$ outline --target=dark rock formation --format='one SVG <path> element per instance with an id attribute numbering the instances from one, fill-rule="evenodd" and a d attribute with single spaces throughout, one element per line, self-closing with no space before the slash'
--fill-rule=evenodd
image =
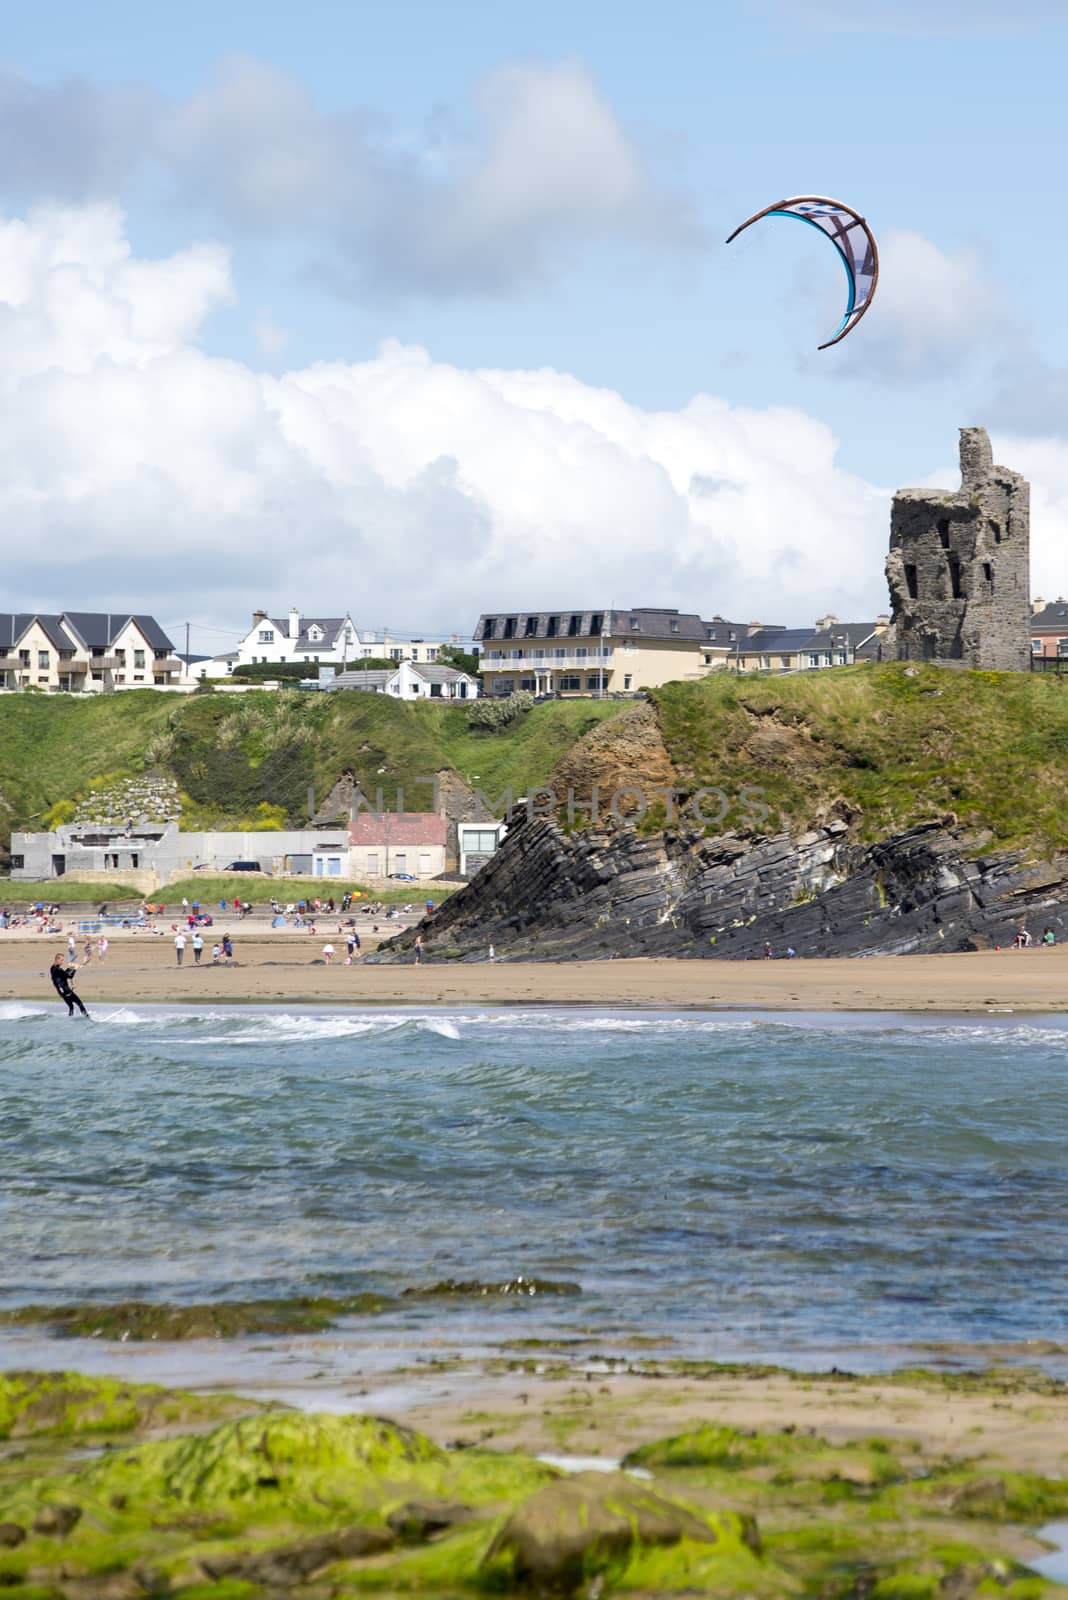
<path id="1" fill-rule="evenodd" d="M 420 927 L 437 958 L 485 959 L 491 943 L 499 958 L 539 959 L 658 955 L 742 958 L 760 956 L 767 942 L 778 956 L 792 946 L 800 957 L 966 949 L 1006 941 L 1021 920 L 1031 919 L 1036 937 L 1047 923 L 1063 938 L 1068 926 L 1062 907 L 1068 895 L 1068 859 L 1036 867 L 1014 851 L 982 853 L 981 842 L 947 822 L 924 824 L 870 846 L 855 842 L 843 820 L 794 838 L 784 834 L 751 840 L 732 834 L 709 839 L 676 831 L 645 837 L 626 827 L 567 834 L 552 821 L 535 816 L 518 822 L 485 869 Z M 404 955 L 417 930 L 413 929 L 384 948 L 381 959 Z"/>
<path id="2" fill-rule="evenodd" d="M 961 489 L 954 493 L 925 489 L 902 489 L 894 496 L 887 573 L 892 608 L 891 629 L 881 642 L 882 659 L 952 662 L 974 668 L 1025 671 L 1030 669 L 1029 485 L 1021 475 L 994 465 L 989 439 L 983 428 L 966 428 L 960 438 Z"/>

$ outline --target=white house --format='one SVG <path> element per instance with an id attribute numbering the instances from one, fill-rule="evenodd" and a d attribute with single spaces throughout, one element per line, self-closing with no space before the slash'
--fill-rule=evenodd
<path id="1" fill-rule="evenodd" d="M 321 662 L 343 667 L 357 658 L 359 641 L 356 629 L 349 615 L 342 617 L 303 617 L 293 608 L 286 619 L 271 618 L 264 610 L 254 611 L 251 627 L 238 642 L 235 665 L 298 663 L 307 665 L 309 676 L 315 676 L 317 664 Z"/>
<path id="2" fill-rule="evenodd" d="M 409 661 L 401 661 L 392 672 L 385 669 L 356 670 L 339 673 L 322 685 L 327 689 L 354 689 L 384 694 L 408 700 L 415 698 L 461 700 L 477 698 L 479 691 L 478 680 L 452 667 L 443 665 L 422 665 Z"/>
<path id="3" fill-rule="evenodd" d="M 153 616 L 117 613 L 66 612 L 62 614 L 0 614 L 0 688 L 17 689 L 29 688 L 91 693 L 114 689 L 174 687 L 182 669 L 172 643 Z"/>

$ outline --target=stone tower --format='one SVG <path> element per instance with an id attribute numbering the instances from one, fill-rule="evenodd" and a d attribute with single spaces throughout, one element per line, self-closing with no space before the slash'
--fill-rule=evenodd
<path id="1" fill-rule="evenodd" d="M 894 496 L 886 571 L 891 597 L 891 628 L 883 646 L 882 659 L 945 661 L 975 668 L 1022 671 L 1030 670 L 1029 537 L 1029 484 L 1021 475 L 994 465 L 987 431 L 977 427 L 960 430 L 961 489 L 956 494 L 926 489 L 902 489 Z"/>

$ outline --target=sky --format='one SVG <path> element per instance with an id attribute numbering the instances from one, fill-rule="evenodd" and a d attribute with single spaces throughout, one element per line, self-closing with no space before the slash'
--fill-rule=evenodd
<path id="1" fill-rule="evenodd" d="M 236 0 L 145 6 L 126 0 L 45 0 L 6 10 L 0 56 L 0 608 L 147 610 L 203 654 L 230 647 L 254 610 L 352 616 L 360 630 L 469 634 L 480 612 L 657 605 L 801 627 L 827 612 L 855 621 L 884 610 L 890 495 L 901 484 L 956 484 L 957 428 L 986 424 L 999 461 L 1031 477 L 1033 592 L 1052 598 L 1068 589 L 1068 346 L 1059 277 L 1068 226 L 1057 183 L 1068 120 L 1063 84 L 1068 9 L 1046 0 L 845 0 L 540 0 L 540 4 Z M 844 309 L 842 270 L 816 232 L 769 220 L 724 245 L 746 216 L 790 194 L 831 194 L 865 214 L 880 240 L 881 282 L 870 314 L 841 345 L 819 352 Z"/>

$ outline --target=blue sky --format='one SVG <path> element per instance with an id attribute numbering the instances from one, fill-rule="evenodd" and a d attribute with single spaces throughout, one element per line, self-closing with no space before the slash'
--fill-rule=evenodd
<path id="1" fill-rule="evenodd" d="M 1045 464 L 1037 498 L 1047 517 L 1041 581 L 1057 584 L 1068 346 L 1052 267 L 1065 253 L 1058 156 L 1064 141 L 1065 10 L 1051 4 L 945 0 L 737 0 L 727 3 L 485 5 L 193 2 L 178 6 L 46 3 L 6 15 L 0 75 L 0 135 L 10 158 L 0 177 L 0 202 L 9 220 L 113 206 L 134 258 L 183 260 L 197 246 L 226 252 L 226 274 L 174 340 L 212 363 L 185 380 L 214 386 L 236 371 L 266 379 L 338 364 L 357 374 L 380 360 L 384 340 L 426 351 L 436 373 L 551 371 L 561 378 L 549 407 L 574 427 L 579 384 L 584 427 L 601 428 L 603 390 L 640 415 L 644 452 L 667 476 L 731 480 L 727 437 L 705 472 L 696 445 L 650 445 L 658 414 L 678 418 L 698 395 L 763 420 L 740 494 L 719 508 L 735 548 L 701 553 L 699 524 L 668 525 L 674 603 L 729 611 L 767 601 L 776 614 L 827 589 L 832 566 L 815 558 L 799 591 L 795 576 L 807 542 L 844 539 L 862 571 L 830 598 L 873 608 L 881 601 L 886 489 L 952 469 L 957 427 L 981 421 L 1018 449 L 1013 465 Z M 376 487 L 393 504 L 404 487 L 403 536 L 433 550 L 429 519 L 453 530 L 452 556 L 482 571 L 485 609 L 522 603 L 522 563 L 485 559 L 487 530 L 507 551 L 521 512 L 476 463 L 478 418 L 469 444 L 450 428 L 409 461 L 401 446 L 410 394 L 392 415 L 392 443 L 353 421 L 352 450 L 373 456 Z M 451 620 L 462 589 L 415 583 L 396 600 L 397 571 L 374 561 L 374 528 L 319 499 L 326 467 L 317 477 L 301 489 L 287 470 L 214 524 L 214 537 L 236 552 L 268 512 L 279 566 L 263 574 L 264 603 L 322 605 L 325 596 L 292 596 L 285 550 L 318 516 L 357 561 L 350 578 L 333 564 L 322 584 L 371 584 L 366 623 Z M 817 354 L 842 312 L 843 280 L 832 252 L 808 231 L 769 221 L 727 249 L 723 239 L 744 216 L 790 193 L 839 195 L 865 213 L 883 244 L 883 282 L 870 316 L 843 345 Z M 847 511 L 793 539 L 753 534 L 760 561 L 746 568 L 747 518 L 780 518 L 797 492 L 793 466 L 774 503 L 761 504 L 760 476 L 777 472 L 782 407 L 830 433 Z M 573 582 L 619 585 L 619 601 L 663 567 L 641 559 L 658 511 L 612 569 L 605 532 L 635 489 L 618 483 L 588 507 L 589 549 L 570 539 L 527 571 L 532 599 L 549 604 Z M 51 487 L 40 474 L 16 501 L 34 500 L 35 526 L 67 533 L 81 510 L 121 567 L 125 551 L 99 485 L 69 493 L 70 473 Z M 236 560 L 198 611 L 241 619 L 253 597 Z M 410 487 L 432 468 L 448 499 L 421 514 Z M 104 340 L 93 361 L 145 363 Z M 168 395 L 154 389 L 144 404 L 165 431 Z M 541 527 L 557 513 L 528 488 L 529 511 Z M 613 451 L 630 453 L 619 421 L 605 422 Z M 530 418 L 509 433 L 507 458 L 520 449 Z M 28 557 L 20 582 L 40 588 L 43 575 Z M 857 541 L 855 518 L 870 518 L 871 534 Z M 151 463 L 137 460 L 138 497 Z M 446 495 L 441 463 L 456 468 Z"/>

